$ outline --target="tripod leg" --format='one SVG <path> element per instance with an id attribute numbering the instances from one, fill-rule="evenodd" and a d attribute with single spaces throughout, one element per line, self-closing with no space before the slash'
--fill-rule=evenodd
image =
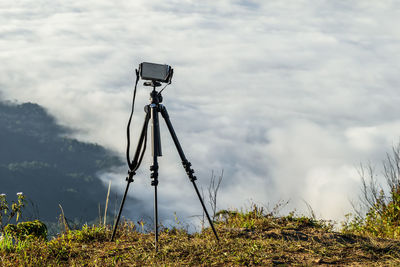
<path id="1" fill-rule="evenodd" d="M 111 242 L 113 241 L 117 230 L 118 225 L 122 211 L 126 198 L 129 188 L 130 183 L 133 182 L 133 178 L 134 172 L 130 171 L 129 174 L 129 176 L 125 179 L 127 180 L 127 184 L 123 198 L 121 204 L 118 215 L 116 221 L 114 225 L 113 234 L 112 232 Z"/>
<path id="2" fill-rule="evenodd" d="M 158 249 L 158 202 L 157 195 L 158 175 L 158 164 L 157 157 L 155 154 L 153 157 L 153 164 L 154 165 L 150 166 L 151 176 L 150 176 L 152 180 L 150 185 L 154 186 L 154 223 L 155 241 L 155 250 L 157 253 Z"/>
<path id="3" fill-rule="evenodd" d="M 206 215 L 210 225 L 217 240 L 219 241 L 219 238 L 216 231 L 214 227 L 214 225 L 209 215 L 202 198 L 195 182 L 198 179 L 193 175 L 194 171 L 191 167 L 191 163 L 187 160 L 182 149 L 178 139 L 172 125 L 167 111 L 165 107 L 166 106 L 161 106 L 160 111 L 167 125 L 169 131 L 180 156 L 184 168 L 188 176 L 194 187 L 201 204 Z"/>
<path id="4" fill-rule="evenodd" d="M 147 135 L 147 131 L 148 125 L 150 118 L 149 106 L 145 106 L 145 111 L 146 113 L 144 122 L 141 133 L 138 143 L 136 151 L 133 159 L 131 165 L 130 163 L 130 168 L 134 169 L 135 171 L 137 168 L 139 164 L 140 166 L 141 158 L 140 153 L 142 149 L 141 149 L 143 145 L 146 146 L 145 140 Z"/>
<path id="5" fill-rule="evenodd" d="M 155 250 L 157 253 L 158 249 L 158 208 L 157 189 L 157 185 L 155 185 L 155 180 L 153 180 L 152 183 L 153 186 L 154 184 L 154 222 L 155 240 Z M 158 181 L 157 182 L 158 184 Z"/>
<path id="6" fill-rule="evenodd" d="M 123 198 L 121 204 L 116 221 L 114 225 L 111 241 L 113 241 L 116 233 L 122 211 L 126 198 L 129 188 L 130 183 L 133 182 L 133 176 L 135 175 L 135 171 L 140 163 L 141 159 L 140 152 L 142 150 L 142 146 L 145 145 L 148 123 L 150 118 L 150 114 L 146 109 L 146 114 L 145 119 L 142 130 L 136 150 L 134 158 L 131 164 L 129 161 L 129 157 L 128 159 L 128 163 L 130 170 L 128 173 L 128 177 L 126 178 L 127 184 Z"/>
<path id="7" fill-rule="evenodd" d="M 159 125 L 158 109 L 158 105 L 150 105 L 151 110 L 152 128 L 152 148 L 153 164 L 150 168 L 151 174 L 151 185 L 154 186 L 154 221 L 155 243 L 155 251 L 158 252 L 158 201 L 157 197 L 158 175 L 158 156 L 161 156 L 161 145 Z"/>

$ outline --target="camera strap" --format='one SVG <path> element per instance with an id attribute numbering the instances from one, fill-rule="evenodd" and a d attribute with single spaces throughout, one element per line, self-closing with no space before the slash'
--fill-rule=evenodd
<path id="1" fill-rule="evenodd" d="M 139 73 L 138 69 L 135 69 L 136 76 L 136 80 L 134 89 L 132 102 L 131 113 L 128 121 L 127 128 L 127 145 L 126 156 L 128 165 L 131 171 L 137 167 L 135 165 L 134 167 L 130 160 L 130 126 L 131 124 L 134 111 L 134 107 L 136 95 L 137 85 L 139 81 Z"/>

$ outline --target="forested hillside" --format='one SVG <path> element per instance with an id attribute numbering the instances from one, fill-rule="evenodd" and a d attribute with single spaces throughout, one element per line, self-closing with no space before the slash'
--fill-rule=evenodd
<path id="1" fill-rule="evenodd" d="M 0 193 L 5 193 L 10 201 L 14 199 L 17 192 L 23 192 L 26 196 L 28 201 L 25 216 L 36 217 L 46 221 L 56 221 L 60 213 L 59 203 L 61 204 L 67 217 L 85 221 L 93 220 L 98 214 L 98 203 L 104 203 L 107 190 L 96 174 L 123 163 L 111 152 L 96 144 L 85 143 L 66 137 L 67 133 L 71 131 L 57 124 L 54 118 L 45 111 L 41 106 L 32 103 L 16 104 L 0 102 Z"/>

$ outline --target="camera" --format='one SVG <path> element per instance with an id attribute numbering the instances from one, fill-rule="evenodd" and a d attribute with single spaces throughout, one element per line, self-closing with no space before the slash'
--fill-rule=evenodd
<path id="1" fill-rule="evenodd" d="M 141 79 L 145 80 L 158 81 L 156 82 L 170 83 L 172 78 L 173 73 L 173 69 L 168 65 L 162 64 L 158 64 L 146 62 L 142 62 L 144 63 L 139 64 L 139 74 L 141 78 Z"/>

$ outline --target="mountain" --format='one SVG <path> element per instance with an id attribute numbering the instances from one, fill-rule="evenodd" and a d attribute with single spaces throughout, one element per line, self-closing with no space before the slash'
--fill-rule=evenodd
<path id="1" fill-rule="evenodd" d="M 61 211 L 59 205 L 61 204 L 67 218 L 73 218 L 83 221 L 91 221 L 99 215 L 98 208 L 99 203 L 104 204 L 107 190 L 97 175 L 115 166 L 123 164 L 119 158 L 112 152 L 99 145 L 82 142 L 65 136 L 73 131 L 57 124 L 54 118 L 42 107 L 33 103 L 15 104 L 0 102 L 0 193 L 5 193 L 9 202 L 16 199 L 16 192 L 23 192 L 28 201 L 27 213 L 46 221 L 56 221 Z"/>

